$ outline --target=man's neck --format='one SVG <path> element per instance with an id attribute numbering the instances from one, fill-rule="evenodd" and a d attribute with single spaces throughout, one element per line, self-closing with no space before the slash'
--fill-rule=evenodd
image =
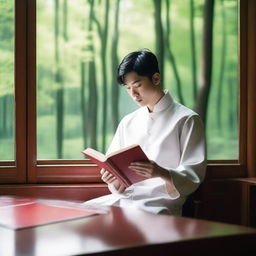
<path id="1" fill-rule="evenodd" d="M 147 107 L 149 111 L 149 112 L 153 112 L 154 107 L 160 100 L 165 94 L 163 90 L 158 90 L 154 96 L 151 104 L 148 104 Z"/>

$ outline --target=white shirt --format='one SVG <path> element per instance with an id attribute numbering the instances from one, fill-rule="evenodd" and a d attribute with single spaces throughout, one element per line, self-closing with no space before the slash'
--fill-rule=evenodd
<path id="1" fill-rule="evenodd" d="M 124 117 L 121 121 L 109 148 L 107 154 L 133 144 L 139 144 L 142 148 L 150 160 L 154 161 L 160 166 L 168 170 L 172 184 L 172 189 L 167 192 L 164 179 L 158 178 L 153 178 L 134 184 L 126 189 L 124 193 L 118 193 L 113 186 L 108 186 L 112 194 L 91 200 L 85 203 L 91 205 L 113 205 L 123 207 L 133 206 L 153 213 L 166 213 L 174 215 L 181 215 L 182 206 L 187 196 L 196 190 L 204 178 L 206 166 L 206 151 L 203 124 L 198 114 L 184 106 L 174 101 L 167 90 L 164 95 L 154 107 L 153 112 L 149 112 L 147 107 L 142 107 Z"/>

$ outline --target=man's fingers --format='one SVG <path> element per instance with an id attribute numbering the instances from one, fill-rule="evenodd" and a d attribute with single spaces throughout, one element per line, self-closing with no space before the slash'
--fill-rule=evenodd
<path id="1" fill-rule="evenodd" d="M 152 163 L 148 162 L 133 162 L 129 165 L 133 167 L 134 166 L 135 166 L 146 167 L 144 168 L 148 167 L 152 165 Z"/>
<path id="2" fill-rule="evenodd" d="M 105 171 L 102 176 L 102 179 L 107 179 L 109 177 L 113 175 L 107 171 Z"/>
<path id="3" fill-rule="evenodd" d="M 142 174 L 144 176 L 146 176 L 148 174 L 150 176 L 151 176 L 153 172 L 153 168 L 150 167 L 148 168 L 140 166 L 134 166 L 130 167 L 130 168 L 137 173 Z"/>
<path id="4" fill-rule="evenodd" d="M 100 172 L 101 176 L 102 175 L 107 171 L 105 169 L 101 169 Z"/>
<path id="5" fill-rule="evenodd" d="M 150 168 L 146 168 L 139 166 L 135 166 L 137 167 L 130 167 L 131 169 L 132 170 L 138 174 L 145 177 L 152 177 L 153 170 Z"/>
<path id="6" fill-rule="evenodd" d="M 143 176 L 144 177 L 148 177 L 148 178 L 152 177 L 152 175 L 148 173 L 142 172 L 136 172 L 137 174 Z"/>
<path id="7" fill-rule="evenodd" d="M 108 183 L 111 183 L 115 181 L 116 179 L 114 176 L 108 179 Z"/>
<path id="8" fill-rule="evenodd" d="M 108 184 L 113 182 L 114 180 L 115 182 L 116 177 L 107 171 L 105 171 L 102 176 L 101 178 L 104 182 L 108 183 Z"/>
<path id="9" fill-rule="evenodd" d="M 136 170 L 138 171 L 142 170 L 140 171 L 145 171 L 149 169 L 149 168 L 142 166 L 130 166 L 130 168 L 136 171 Z"/>
<path id="10" fill-rule="evenodd" d="M 102 174 L 102 178 L 104 178 L 109 174 L 105 172 Z"/>
<path id="11" fill-rule="evenodd" d="M 118 189 L 118 193 L 123 193 L 125 191 L 125 187 L 122 185 L 120 185 Z"/>

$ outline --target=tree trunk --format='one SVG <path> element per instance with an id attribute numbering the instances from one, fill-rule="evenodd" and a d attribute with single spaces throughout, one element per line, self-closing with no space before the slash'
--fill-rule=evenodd
<path id="1" fill-rule="evenodd" d="M 96 80 L 95 59 L 94 52 L 93 39 L 89 46 L 89 50 L 92 54 L 90 55 L 92 56 L 89 62 L 88 72 L 89 92 L 89 96 L 88 117 L 88 125 L 90 137 L 90 146 L 94 148 L 97 148 L 97 122 L 98 104 L 98 100 L 97 87 Z M 90 8 L 89 18 L 88 31 L 91 36 L 93 31 L 92 24 L 93 20 L 93 16 L 94 0 L 89 0 Z"/>
<path id="2" fill-rule="evenodd" d="M 2 110 L 1 113 L 2 111 L 1 129 L 1 137 L 3 137 L 3 138 L 8 136 L 8 134 L 7 113 L 9 112 L 7 106 L 8 99 L 8 95 L 3 95 L 5 96 L 1 97 L 1 101 L 3 108 L 2 106 Z M 12 118 L 14 118 L 13 115 Z"/>
<path id="3" fill-rule="evenodd" d="M 155 24 L 155 28 L 156 46 L 156 54 L 158 58 L 160 72 L 161 74 L 161 85 L 163 88 L 164 84 L 164 38 L 162 22 L 161 17 L 161 5 L 162 1 L 157 0 L 153 0 L 154 6 L 154 13 L 155 19 L 154 17 Z"/>
<path id="4" fill-rule="evenodd" d="M 112 39 L 111 52 L 111 58 L 112 76 L 112 80 L 111 84 L 112 86 L 112 101 L 111 103 L 113 127 L 113 131 L 114 133 L 118 125 L 119 119 L 119 86 L 116 79 L 117 75 L 118 61 L 118 55 L 117 53 L 119 37 L 119 30 L 118 26 L 119 22 L 119 16 L 120 0 L 116 0 L 115 13 L 114 30 Z"/>
<path id="5" fill-rule="evenodd" d="M 7 132 L 8 136 L 12 137 L 15 136 L 15 114 L 14 105 L 13 96 L 9 94 L 8 96 L 7 94 L 7 109 L 9 109 L 9 116 L 7 116 Z M 9 121 L 9 125 L 8 123 Z"/>
<path id="6" fill-rule="evenodd" d="M 86 80 L 86 76 L 88 73 L 88 66 L 85 59 L 82 57 L 80 63 L 80 99 L 81 115 L 82 129 L 83 145 L 85 149 L 89 144 L 88 142 L 89 140 L 89 134 L 88 129 L 89 131 L 88 122 L 88 97 L 85 96 L 88 95 L 88 80 Z M 82 56 L 85 54 L 86 49 L 87 45 L 85 44 L 82 48 Z M 82 30 L 86 30 L 85 22 L 85 18 L 82 23 Z"/>
<path id="7" fill-rule="evenodd" d="M 170 61 L 173 71 L 174 76 L 176 81 L 177 93 L 179 99 L 179 103 L 184 104 L 184 100 L 182 92 L 182 87 L 180 78 L 174 55 L 172 51 L 170 42 L 169 38 L 171 33 L 170 24 L 170 4 L 169 0 L 166 0 L 166 31 L 165 35 L 166 44 L 165 42 L 166 47 L 168 60 Z"/>
<path id="8" fill-rule="evenodd" d="M 97 140 L 97 127 L 98 101 L 97 89 L 96 80 L 96 74 L 94 58 L 89 64 L 89 86 L 90 90 L 89 97 L 89 115 L 88 113 L 89 119 L 86 121 L 89 123 L 90 131 L 90 146 L 94 148 L 96 148 L 98 147 Z"/>
<path id="9" fill-rule="evenodd" d="M 87 146 L 87 119 L 88 121 L 87 112 L 86 102 L 85 91 L 86 86 L 85 81 L 85 74 L 86 66 L 84 61 L 81 61 L 80 79 L 81 87 L 81 94 L 80 92 L 81 101 L 80 99 L 81 105 L 82 125 L 82 129 L 83 143 L 85 149 Z"/>
<path id="10" fill-rule="evenodd" d="M 63 131 L 64 125 L 63 118 L 64 112 L 63 114 L 64 106 L 64 98 L 63 81 L 62 74 L 60 66 L 59 49 L 59 0 L 55 0 L 55 17 L 54 21 L 55 27 L 55 63 L 56 67 L 55 80 L 57 86 L 56 93 L 56 127 L 57 149 L 57 158 L 62 158 L 63 154 Z"/>
<path id="11" fill-rule="evenodd" d="M 236 96 L 234 92 L 234 85 L 235 81 L 231 78 L 229 78 L 228 81 L 228 92 L 230 96 L 228 104 L 228 133 L 230 138 L 232 138 L 234 137 L 235 125 L 235 120 L 234 115 L 235 117 L 233 110 L 234 112 L 234 100 Z"/>
<path id="12" fill-rule="evenodd" d="M 108 28 L 109 4 L 109 0 L 105 0 L 105 10 L 104 25 L 102 43 L 101 52 L 103 79 L 103 99 L 102 118 L 102 152 L 105 152 L 106 147 L 107 121 L 107 102 L 108 98 L 107 87 L 107 71 L 106 60 L 107 48 Z"/>
<path id="13" fill-rule="evenodd" d="M 190 0 L 190 26 L 191 50 L 192 69 L 192 73 L 193 95 L 194 102 L 196 101 L 197 91 L 197 72 L 196 55 L 196 49 L 195 38 L 194 21 L 194 0 Z"/>
<path id="14" fill-rule="evenodd" d="M 207 112 L 209 95 L 211 87 L 212 69 L 212 63 L 213 41 L 213 29 L 214 7 L 214 0 L 205 0 L 204 13 L 203 37 L 202 46 L 202 54 L 200 76 L 199 89 L 197 97 L 196 105 L 195 109 L 200 115 L 206 127 Z"/>
<path id="15" fill-rule="evenodd" d="M 64 0 L 63 5 L 63 37 L 66 42 L 68 41 L 68 5 L 67 0 Z"/>
<path id="16" fill-rule="evenodd" d="M 107 130 L 106 132 L 107 124 L 107 102 L 108 98 L 107 87 L 107 67 L 106 63 L 107 47 L 108 30 L 109 16 L 109 0 L 105 0 L 105 7 L 104 24 L 102 25 L 100 24 L 93 11 L 93 19 L 98 29 L 98 34 L 100 39 L 101 45 L 101 53 L 102 73 L 103 88 L 102 105 L 102 119 L 101 117 L 102 123 L 102 150 L 104 153 L 106 146 L 106 136 Z"/>
<path id="17" fill-rule="evenodd" d="M 221 4 L 222 10 L 221 9 L 222 21 L 222 45 L 221 56 L 220 69 L 218 85 L 217 94 L 216 114 L 217 126 L 220 133 L 221 135 L 222 131 L 222 125 L 221 121 L 222 111 L 222 93 L 224 76 L 225 72 L 226 56 L 227 43 L 226 36 L 227 38 L 226 29 L 226 16 L 225 9 L 224 5 L 223 0 L 221 0 Z"/>

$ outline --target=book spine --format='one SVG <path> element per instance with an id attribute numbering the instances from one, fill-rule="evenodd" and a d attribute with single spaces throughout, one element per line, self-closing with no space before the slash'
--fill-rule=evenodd
<path id="1" fill-rule="evenodd" d="M 110 170 L 110 171 L 118 180 L 123 186 L 128 187 L 131 185 L 131 182 L 125 178 L 122 174 L 110 159 L 108 159 L 106 163 L 108 166 Z"/>

